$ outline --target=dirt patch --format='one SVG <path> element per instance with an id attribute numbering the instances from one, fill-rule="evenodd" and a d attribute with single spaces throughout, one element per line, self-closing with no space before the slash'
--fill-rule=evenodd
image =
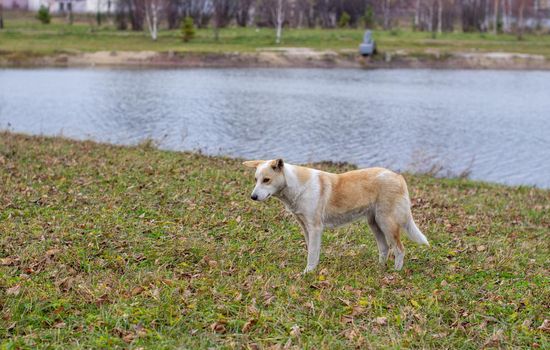
<path id="1" fill-rule="evenodd" d="M 498 52 L 482 53 L 459 52 L 450 54 L 428 49 L 422 54 L 411 54 L 403 50 L 382 53 L 374 58 L 363 58 L 354 50 L 333 51 L 329 50 L 319 51 L 306 48 L 264 48 L 255 52 L 239 53 L 198 53 L 141 51 L 137 52 L 123 51 L 101 51 L 89 53 L 74 52 L 57 54 L 50 56 L 42 56 L 31 53 L 13 52 L 0 52 L 0 66 L 8 67 L 13 66 L 48 67 L 116 66 L 127 67 L 170 67 L 193 68 L 355 68 L 425 68 L 460 69 L 550 69 L 550 61 L 543 56 L 515 53 L 502 53 Z"/>

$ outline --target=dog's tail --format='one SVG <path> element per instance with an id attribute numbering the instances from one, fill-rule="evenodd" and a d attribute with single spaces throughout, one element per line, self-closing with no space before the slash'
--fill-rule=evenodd
<path id="1" fill-rule="evenodd" d="M 430 246 L 430 245 L 425 235 L 419 230 L 414 221 L 411 214 L 410 216 L 409 214 L 409 218 L 407 222 L 403 227 L 407 235 L 411 240 L 420 244 L 424 244 L 428 246 Z"/>

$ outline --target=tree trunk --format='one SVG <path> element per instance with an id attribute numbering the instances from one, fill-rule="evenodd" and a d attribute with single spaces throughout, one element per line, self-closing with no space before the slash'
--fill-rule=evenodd
<path id="1" fill-rule="evenodd" d="M 67 21 L 68 24 L 71 25 L 73 24 L 73 17 L 72 6 L 72 2 L 67 2 Z"/>
<path id="2" fill-rule="evenodd" d="M 384 30 L 387 30 L 391 29 L 391 0 L 383 0 L 383 26 Z"/>
<path id="3" fill-rule="evenodd" d="M 442 0 L 438 0 L 438 17 L 437 22 L 438 20 L 438 25 L 437 30 L 438 34 L 442 34 L 442 20 L 443 6 L 443 2 Z"/>
<path id="4" fill-rule="evenodd" d="M 434 21 L 434 3 L 432 2 L 431 6 L 428 6 L 429 14 L 428 30 L 432 33 L 432 36 L 435 34 L 433 25 Z"/>
<path id="5" fill-rule="evenodd" d="M 157 41 L 158 15 L 158 9 L 157 5 L 154 1 L 154 0 L 150 3 L 146 3 L 147 8 L 146 6 L 145 12 L 146 20 L 151 37 L 153 41 Z"/>
<path id="6" fill-rule="evenodd" d="M 415 10 L 414 21 L 413 27 L 416 32 L 419 28 L 419 22 L 420 8 L 421 0 L 416 0 Z"/>
<path id="7" fill-rule="evenodd" d="M 3 5 L 1 0 L 0 2 L 0 30 L 4 28 L 3 15 Z"/>
<path id="8" fill-rule="evenodd" d="M 519 15 L 517 29 L 517 36 L 518 40 L 522 40 L 523 38 L 523 30 L 524 22 L 523 24 L 524 17 L 523 19 L 525 4 L 525 0 L 520 0 L 519 9 Z"/>
<path id="9" fill-rule="evenodd" d="M 100 5 L 100 1 L 102 0 L 97 0 L 97 6 L 96 19 L 96 23 L 98 27 L 101 26 L 101 18 Z"/>
<path id="10" fill-rule="evenodd" d="M 493 31 L 495 35 L 498 34 L 498 22 L 499 0 L 494 0 L 494 8 L 493 13 L 494 11 L 493 27 Z"/>
<path id="11" fill-rule="evenodd" d="M 276 19 L 276 44 L 280 44 L 282 32 L 282 25 L 284 20 L 283 17 L 283 0 L 277 0 Z"/>
<path id="12" fill-rule="evenodd" d="M 535 29 L 540 29 L 540 20 L 541 22 L 540 13 L 540 0 L 535 0 L 533 3 L 533 11 L 535 14 Z"/>

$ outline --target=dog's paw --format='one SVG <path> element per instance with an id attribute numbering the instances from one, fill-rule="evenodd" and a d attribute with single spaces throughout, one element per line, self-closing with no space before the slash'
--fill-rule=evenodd
<path id="1" fill-rule="evenodd" d="M 316 266 L 306 266 L 306 267 L 303 272 L 302 274 L 305 275 L 313 271 L 314 269 L 315 271 Z"/>

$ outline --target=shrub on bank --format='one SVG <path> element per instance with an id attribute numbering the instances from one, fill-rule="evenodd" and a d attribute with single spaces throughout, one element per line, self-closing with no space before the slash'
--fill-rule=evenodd
<path id="1" fill-rule="evenodd" d="M 42 5 L 38 11 L 37 14 L 36 18 L 43 24 L 49 24 L 51 21 L 51 15 L 48 7 Z"/>
<path id="2" fill-rule="evenodd" d="M 195 37 L 195 32 L 193 20 L 191 17 L 187 16 L 184 20 L 182 26 L 182 32 L 183 40 L 184 42 L 188 42 Z"/>

